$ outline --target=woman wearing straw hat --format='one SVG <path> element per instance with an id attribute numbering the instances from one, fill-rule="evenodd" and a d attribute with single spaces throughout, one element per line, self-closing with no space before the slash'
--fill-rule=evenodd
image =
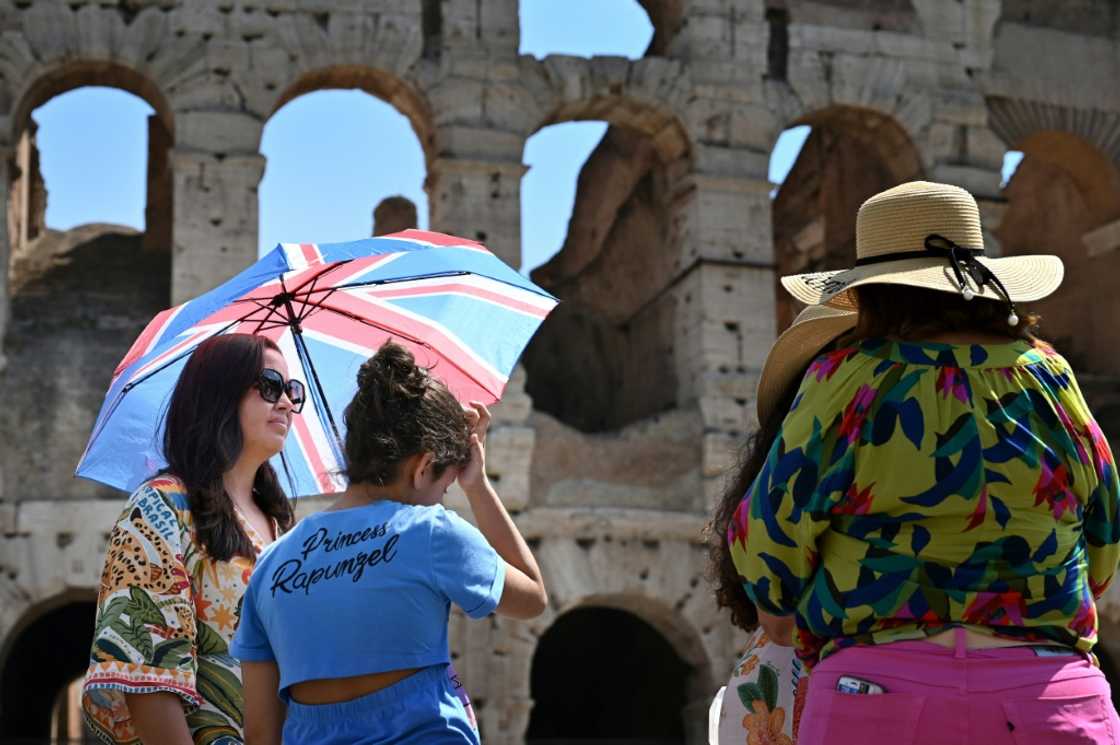
<path id="1" fill-rule="evenodd" d="M 721 690 L 713 703 L 709 737 L 711 745 L 718 743 L 768 742 L 778 745 L 791 745 L 796 741 L 799 717 L 804 706 L 808 680 L 791 647 L 774 644 L 759 625 L 756 609 L 747 596 L 733 563 L 727 538 L 731 521 L 743 495 L 759 473 L 810 362 L 832 342 L 855 325 L 855 312 L 816 305 L 805 308 L 771 348 L 761 373 L 755 402 L 759 427 L 742 449 L 739 467 L 719 503 L 707 531 L 710 557 L 709 576 L 715 585 L 717 605 L 730 609 L 733 623 L 749 634 L 745 650 L 736 664 L 726 688 Z"/>
<path id="2" fill-rule="evenodd" d="M 1097 635 L 1095 602 L 1112 580 L 1120 554 L 1120 479 L 1109 447 L 1081 395 L 1067 361 L 1030 333 L 1036 319 L 1015 306 L 1052 294 L 1062 280 L 1061 260 L 1050 256 L 984 258 L 978 208 L 967 191 L 946 185 L 915 181 L 878 194 L 862 205 L 857 220 L 857 265 L 851 269 L 782 278 L 784 287 L 802 302 L 859 310 L 853 343 L 818 359 L 805 379 L 758 476 L 731 521 L 732 558 L 771 638 L 791 637 L 799 657 L 812 671 L 799 744 L 872 742 L 878 737 L 911 744 L 1116 742 L 1120 727 L 1107 682 L 1089 654 Z"/>

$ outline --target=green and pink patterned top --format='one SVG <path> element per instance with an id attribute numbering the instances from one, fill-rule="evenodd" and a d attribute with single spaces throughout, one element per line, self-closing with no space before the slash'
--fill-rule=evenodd
<path id="1" fill-rule="evenodd" d="M 238 622 L 241 601 L 255 561 L 241 556 L 226 562 L 213 561 L 195 541 L 185 487 L 175 478 L 159 477 L 142 484 L 132 496 L 111 533 L 100 588 L 91 657 L 83 689 L 83 709 L 88 726 L 105 743 L 139 743 L 122 694 L 167 691 L 179 695 L 196 745 L 240 745 L 243 741 L 243 702 L 240 663 L 229 654 L 229 645 Z M 240 523 L 258 553 L 266 544 L 239 512 Z"/>
<path id="2" fill-rule="evenodd" d="M 1110 448 L 1084 401 L 1068 363 L 1046 343 L 1013 342 L 995 345 L 956 345 L 868 340 L 820 356 L 812 363 L 763 468 L 735 515 L 727 537 L 746 591 L 762 611 L 777 615 L 796 614 L 798 654 L 808 667 L 841 647 L 923 638 L 957 625 L 1007 639 L 1063 644 L 1089 652 L 1098 635 L 1095 602 L 1112 580 L 1120 554 L 1120 482 Z"/>

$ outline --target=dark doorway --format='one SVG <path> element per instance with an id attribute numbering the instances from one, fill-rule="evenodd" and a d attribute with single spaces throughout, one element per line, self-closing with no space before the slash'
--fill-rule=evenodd
<path id="1" fill-rule="evenodd" d="M 12 643 L 0 675 L 0 745 L 36 745 L 56 742 L 57 714 L 60 698 L 71 684 L 84 673 L 88 664 L 95 616 L 95 602 L 73 602 L 45 613 L 25 628 Z"/>
<path id="2" fill-rule="evenodd" d="M 685 741 L 682 710 L 686 703 L 686 682 L 691 669 L 658 631 L 631 613 L 610 608 L 590 607 L 572 611 L 559 618 L 540 640 L 532 665 L 531 694 L 535 702 L 526 739 L 527 745 L 562 745 L 569 743 L 612 745 L 679 745 Z"/>

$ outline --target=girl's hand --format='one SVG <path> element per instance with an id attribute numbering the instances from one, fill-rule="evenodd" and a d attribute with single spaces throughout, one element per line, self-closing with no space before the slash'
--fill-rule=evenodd
<path id="1" fill-rule="evenodd" d="M 473 400 L 468 407 L 464 407 L 470 431 L 470 461 L 459 471 L 458 480 L 464 492 L 469 496 L 486 486 L 487 482 L 485 466 L 485 439 L 491 419 L 491 415 L 486 406 L 479 402 Z"/>

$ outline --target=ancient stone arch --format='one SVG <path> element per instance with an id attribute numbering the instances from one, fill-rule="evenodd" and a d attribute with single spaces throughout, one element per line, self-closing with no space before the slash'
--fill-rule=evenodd
<path id="1" fill-rule="evenodd" d="M 1003 3 L 1003 13 L 993 33 L 993 60 L 984 93 L 990 128 L 1003 150 L 1022 150 L 1025 159 L 1002 193 L 996 220 L 991 221 L 1003 254 L 1034 252 L 1059 254 L 1067 271 L 1062 291 L 1034 306 L 1043 315 L 1042 330 L 1075 364 L 1090 402 L 1111 400 L 1094 375 L 1114 376 L 1120 368 L 1115 355 L 1102 344 L 1120 320 L 1120 306 L 1104 278 L 1120 269 L 1120 109 L 1116 104 L 1115 87 L 1107 74 L 1087 74 L 1078 86 L 1060 83 L 1067 70 L 1099 71 L 1115 46 L 1115 31 L 1120 17 L 1112 4 L 1081 2 L 1066 15 L 1033 0 L 1014 0 Z M 1077 43 L 1063 47 L 1061 60 L 1033 52 L 1069 39 L 1076 33 Z M 1106 432 L 1113 426 L 1115 403 L 1101 411 Z M 1017 73 L 1025 66 L 1032 71 L 1029 77 Z"/>
<path id="2" fill-rule="evenodd" d="M 644 345 L 639 351 L 610 342 L 606 352 L 630 356 L 632 368 L 613 385 L 639 401 L 596 432 L 583 432 L 534 407 L 519 371 L 498 411 L 489 450 L 498 488 L 537 547 L 555 605 L 537 625 L 498 620 L 453 623 L 453 643 L 489 742 L 518 743 L 530 713 L 529 673 L 536 641 L 560 612 L 612 602 L 651 622 L 704 673 L 705 699 L 726 676 L 740 642 L 699 578 L 704 556 L 698 537 L 737 448 L 751 428 L 756 378 L 777 329 L 775 284 L 786 250 L 774 235 L 786 227 L 766 176 L 770 150 L 782 126 L 802 121 L 844 134 L 852 151 L 870 151 L 885 184 L 917 175 L 962 185 L 977 195 L 990 230 L 1043 199 L 1076 212 L 1064 250 L 1092 250 L 1099 277 L 1114 275 L 1116 219 L 1085 200 L 1085 180 L 1103 179 L 1093 165 L 1062 176 L 1055 192 L 1033 192 L 1028 170 L 1001 194 L 999 164 L 1012 144 L 1038 150 L 1032 132 L 1064 130 L 1114 160 L 1118 45 L 1108 0 L 1076 0 L 1086 13 L 1056 13 L 1044 0 L 917 0 L 717 3 L 706 0 L 641 0 L 656 28 L 647 56 L 637 59 L 518 56 L 517 0 L 322 0 L 313 4 L 240 0 L 207 4 L 154 0 L 116 4 L 85 0 L 0 1 L 0 204 L 9 205 L 14 141 L 34 97 L 67 77 L 59 70 L 127 70 L 161 91 L 157 114 L 174 136 L 167 160 L 172 182 L 172 249 L 163 268 L 142 264 L 142 246 L 114 253 L 134 265 L 109 266 L 108 252 L 88 251 L 76 263 L 29 277 L 40 290 L 76 284 L 83 273 L 118 277 L 99 298 L 154 286 L 177 303 L 243 269 L 256 255 L 260 128 L 280 105 L 303 92 L 341 84 L 368 90 L 409 116 L 427 155 L 432 228 L 481 239 L 511 264 L 519 265 L 521 160 L 525 139 L 545 124 L 594 118 L 613 125 L 605 153 L 588 164 L 584 205 L 606 211 L 572 232 L 588 250 L 563 253 L 549 272 L 581 289 L 588 306 Z M 157 303 L 155 292 L 128 306 L 54 303 L 27 309 L 49 327 L 22 326 L 10 343 L 57 333 L 66 358 L 37 355 L 39 369 L 19 363 L 0 373 L 5 389 L 35 394 L 0 416 L 0 599 L 0 639 L 12 640 L 12 626 L 28 606 L 72 589 L 95 589 L 106 530 L 119 510 L 121 497 L 69 479 L 114 362 Z M 1065 291 L 1076 298 L 1102 294 L 1070 274 Z M 8 296 L 0 286 L 0 339 L 6 334 Z M 12 244 L 6 220 L 0 222 L 0 254 Z M 583 360 L 562 354 L 556 363 L 573 369 Z M 688 714 L 701 727 L 706 701 Z M 1101 616 L 1118 617 L 1110 596 Z M 148 90 L 133 78 L 115 83 Z M 1104 426 L 1115 439 L 1120 422 Z"/>
<path id="3" fill-rule="evenodd" d="M 457 617 L 452 621 L 451 646 L 454 651 L 490 644 L 499 658 L 502 685 L 486 678 L 482 661 L 460 653 L 455 663 L 474 701 L 483 701 L 478 708 L 480 719 L 501 733 L 499 742 L 519 743 L 528 726 L 532 703 L 529 697 L 533 658 L 540 640 L 563 615 L 581 608 L 604 607 L 627 611 L 654 628 L 689 668 L 686 682 L 688 743 L 706 743 L 706 731 L 700 726 L 708 701 L 734 660 L 734 643 L 727 619 L 712 608 L 704 578 L 707 555 L 700 538 L 702 523 L 673 513 L 651 514 L 641 510 L 616 510 L 610 517 L 594 508 L 539 509 L 522 527 L 541 565 L 550 594 L 550 606 L 543 616 L 521 625 L 500 618 L 480 623 Z"/>
<path id="4" fill-rule="evenodd" d="M 542 62 L 542 70 L 552 93 L 549 109 L 540 120 L 537 129 L 553 124 L 568 121 L 600 120 L 637 131 L 651 138 L 661 159 L 668 162 L 683 156 L 689 151 L 689 138 L 674 108 L 674 99 L 683 94 L 683 82 L 673 74 L 677 65 L 660 58 L 646 58 L 635 61 L 612 59 L 606 69 L 593 67 L 588 59 L 570 57 L 552 57 Z"/>
<path id="5" fill-rule="evenodd" d="M 563 613 L 542 635 L 533 656 L 530 686 L 533 704 L 525 737 L 527 743 L 554 741 L 560 738 L 583 739 L 640 738 L 655 737 L 684 741 L 689 710 L 687 692 L 693 671 L 664 636 L 637 613 L 601 602 L 582 606 Z"/>
<path id="6" fill-rule="evenodd" d="M 1102 157 L 1120 163 L 1120 113 L 1096 109 L 1082 110 L 1052 105 L 1037 101 L 1015 99 L 996 96 L 986 99 L 992 130 L 1011 150 L 1031 147 L 1041 155 L 1051 146 L 1059 148 L 1055 155 L 1077 158 L 1069 170 L 1084 174 L 1078 178 L 1084 178 L 1097 169 L 1089 162 Z M 1089 148 L 1077 148 L 1074 139 L 1065 138 L 1063 143 L 1052 138 L 1061 133 L 1071 135 Z M 1085 183 L 1086 190 L 1095 185 Z"/>
<path id="7" fill-rule="evenodd" d="M 1060 292 L 1031 306 L 1042 315 L 1042 332 L 1069 358 L 1089 386 L 1096 385 L 1092 375 L 1120 375 L 1120 361 L 1106 340 L 1112 337 L 1120 320 L 1120 302 L 1111 287 L 1120 265 L 1120 169 L 1116 160 L 1091 143 L 1068 131 L 1036 130 L 1011 145 L 1025 157 L 1004 192 L 1007 202 L 998 235 L 1003 254 L 1044 253 L 1060 255 L 1065 267 L 1065 286 L 1079 288 L 1074 292 Z"/>
<path id="8" fill-rule="evenodd" d="M 34 108 L 52 96 L 70 88 L 94 84 L 119 87 L 146 99 L 160 114 L 169 130 L 173 131 L 168 98 L 185 72 L 182 55 L 189 52 L 185 34 L 172 34 L 168 26 L 167 14 L 154 7 L 137 10 L 93 4 L 34 3 L 19 9 L 22 34 L 8 34 L 5 56 L 0 64 L 0 80 L 11 95 L 0 97 L 0 103 L 7 102 L 11 108 L 0 109 L 0 116 L 9 120 L 3 129 L 17 135 L 26 124 L 26 118 Z"/>
<path id="9" fill-rule="evenodd" d="M 156 111 L 148 120 L 148 179 L 145 236 L 145 245 L 155 250 L 170 251 L 172 240 L 172 179 L 169 156 L 174 143 L 174 118 L 169 102 L 160 87 L 149 77 L 127 66 L 114 62 L 87 60 L 64 62 L 46 70 L 38 77 L 28 82 L 12 111 L 10 139 L 16 146 L 13 169 L 10 174 L 8 218 L 11 252 L 17 255 L 44 226 L 45 198 L 35 198 L 34 189 L 43 187 L 38 168 L 38 156 L 31 115 L 34 110 L 56 96 L 84 86 L 102 86 L 116 88 L 140 97 Z"/>
<path id="10" fill-rule="evenodd" d="M 0 181 L 6 204 L 6 240 L 0 241 L 0 359 L 7 342 L 7 356 L 14 363 L 7 375 L 8 383 L 25 391 L 0 417 L 0 427 L 42 438 L 41 444 L 18 454 L 13 446 L 0 460 L 0 475 L 19 483 L 36 473 L 48 473 L 40 487 L 56 496 L 105 493 L 92 485 L 72 480 L 69 468 L 55 469 L 49 464 L 68 463 L 81 452 L 80 431 L 89 425 L 83 420 L 74 421 L 63 413 L 103 395 L 110 369 L 93 369 L 122 354 L 154 310 L 168 306 L 174 218 L 174 179 L 171 165 L 176 121 L 163 87 L 146 73 L 119 62 L 85 59 L 70 59 L 28 68 L 37 75 L 21 82 L 21 94 L 14 100 L 7 128 L 16 143 Z M 144 99 L 156 112 L 148 118 L 148 145 L 146 222 L 144 232 L 91 223 L 63 233 L 46 229 L 44 215 L 47 196 L 40 174 L 31 113 L 52 97 L 89 84 L 115 87 Z M 83 323 L 63 297 L 84 297 L 85 313 L 102 320 Z M 127 272 L 146 272 L 147 281 L 137 283 Z"/>
<path id="11" fill-rule="evenodd" d="M 300 96 L 317 90 L 338 89 L 358 89 L 370 94 L 393 106 L 396 110 L 408 118 L 429 162 L 436 156 L 435 134 L 430 106 L 422 94 L 411 85 L 395 75 L 387 71 L 363 65 L 332 65 L 327 67 L 306 72 L 284 89 L 268 113 L 269 118 L 289 102 Z"/>
<path id="12" fill-rule="evenodd" d="M 787 178 L 778 191 L 773 203 L 774 244 L 779 275 L 850 267 L 855 262 L 855 217 L 862 202 L 879 191 L 921 177 L 923 170 L 920 151 L 900 123 L 885 113 L 857 107 L 835 106 L 796 119 L 793 125 L 810 125 L 812 130 Z M 780 288 L 777 292 L 778 326 L 782 329 L 791 322 L 800 307 Z"/>
<path id="13" fill-rule="evenodd" d="M 103 86 L 117 88 L 136 95 L 152 106 L 165 129 L 173 138 L 174 132 L 174 118 L 169 101 L 160 86 L 146 74 L 119 62 L 90 59 L 63 62 L 48 69 L 29 82 L 18 97 L 11 118 L 10 138 L 13 142 L 30 125 L 31 112 L 55 96 L 83 86 Z"/>
<path id="14" fill-rule="evenodd" d="M 33 738 L 49 727 L 59 695 L 67 685 L 84 672 L 92 631 L 95 598 L 87 591 L 59 595 L 45 600 L 27 611 L 7 637 L 7 643 L 0 653 L 0 737 L 16 739 L 22 737 Z"/>

